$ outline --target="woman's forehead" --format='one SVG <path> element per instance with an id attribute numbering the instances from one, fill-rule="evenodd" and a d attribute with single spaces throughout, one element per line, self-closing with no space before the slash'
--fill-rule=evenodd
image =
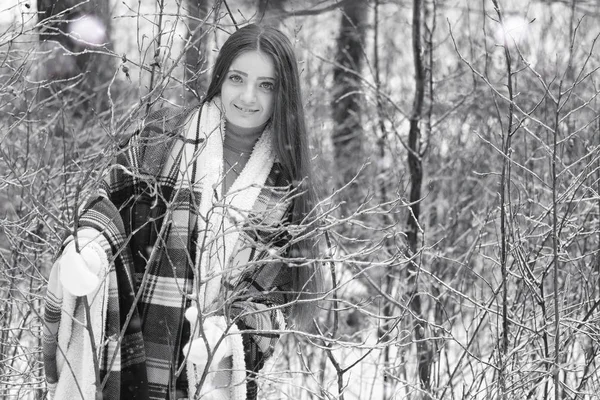
<path id="1" fill-rule="evenodd" d="M 255 75 L 261 77 L 275 79 L 276 77 L 275 67 L 271 57 L 263 52 L 255 50 L 251 50 L 242 53 L 235 58 L 230 66 L 229 70 L 234 70 L 243 72 L 249 75 Z"/>

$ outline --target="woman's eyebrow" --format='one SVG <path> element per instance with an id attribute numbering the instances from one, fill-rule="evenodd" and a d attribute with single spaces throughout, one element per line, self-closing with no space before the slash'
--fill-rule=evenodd
<path id="1" fill-rule="evenodd" d="M 230 69 L 229 72 L 230 73 L 234 72 L 244 76 L 246 77 L 249 75 L 245 72 L 240 70 L 232 69 Z M 258 79 L 265 80 L 269 80 L 276 81 L 276 79 L 275 77 L 267 76 L 259 76 Z"/>

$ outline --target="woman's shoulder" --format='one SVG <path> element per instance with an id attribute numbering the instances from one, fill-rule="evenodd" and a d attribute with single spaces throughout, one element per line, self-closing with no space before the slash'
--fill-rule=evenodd
<path id="1" fill-rule="evenodd" d="M 188 106 L 163 106 L 150 112 L 145 116 L 138 119 L 135 127 L 124 130 L 119 142 L 119 147 L 124 148 L 131 145 L 135 142 L 137 144 L 145 144 L 148 142 L 152 143 L 157 138 L 163 140 L 170 137 L 176 137 L 191 114 L 200 107 L 200 103 L 195 103 Z"/>
<path id="2" fill-rule="evenodd" d="M 121 158 L 125 157 L 125 160 L 121 160 L 121 163 L 138 166 L 140 173 L 155 175 L 159 173 L 162 169 L 162 165 L 170 153 L 170 151 L 177 138 L 179 137 L 183 127 L 191 114 L 200 106 L 195 104 L 188 107 L 162 107 L 148 114 L 141 122 L 141 127 L 137 129 L 126 137 L 120 144 L 121 152 Z"/>
<path id="3" fill-rule="evenodd" d="M 273 187 L 284 188 L 288 191 L 292 189 L 293 185 L 293 180 L 289 173 L 286 170 L 284 166 L 280 161 L 276 159 L 273 164 L 272 168 L 269 174 L 266 182 L 266 186 Z"/>
<path id="4" fill-rule="evenodd" d="M 149 137 L 156 135 L 162 135 L 175 136 L 179 133 L 191 114 L 200 107 L 200 104 L 192 104 L 191 106 L 179 107 L 172 106 L 162 107 L 148 114 L 148 115 L 143 122 L 142 135 Z"/>

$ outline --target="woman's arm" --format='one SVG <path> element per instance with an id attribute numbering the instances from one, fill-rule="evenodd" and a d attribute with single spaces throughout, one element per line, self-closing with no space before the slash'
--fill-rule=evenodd
<path id="1" fill-rule="evenodd" d="M 112 322 L 94 328 L 94 338 L 108 350 L 117 343 L 121 345 L 109 351 L 101 351 L 105 355 L 99 359 L 102 376 L 114 373 L 117 378 L 108 380 L 104 390 L 111 399 L 120 392 L 121 375 L 132 376 L 136 374 L 143 377 L 139 354 L 132 354 L 127 350 L 144 347 L 138 330 L 140 326 L 135 306 L 133 267 L 131 247 L 132 237 L 130 210 L 141 192 L 140 187 L 152 187 L 154 181 L 149 173 L 142 168 L 157 159 L 144 161 L 146 150 L 151 149 L 150 156 L 165 153 L 155 150 L 169 144 L 164 135 L 155 135 L 159 128 L 138 130 L 124 142 L 103 179 L 81 207 L 71 235 L 63 244 L 57 260 L 52 269 L 45 302 L 44 329 L 44 364 L 48 383 L 51 388 L 64 388 L 64 392 L 70 391 L 73 378 L 79 382 L 79 373 L 90 375 L 89 369 L 69 368 L 70 373 L 65 372 L 63 359 L 82 362 L 89 368 L 93 363 L 70 343 L 81 343 L 82 335 L 78 330 L 72 330 L 70 320 L 64 315 L 73 315 L 72 311 L 65 314 L 64 310 L 78 310 L 79 296 L 84 295 L 93 287 L 107 287 L 110 279 L 111 292 L 88 299 L 93 310 L 96 304 L 102 304 L 102 315 L 99 319 Z M 155 125 L 166 126 L 169 119 L 162 123 L 155 118 Z M 125 320 L 129 321 L 123 336 L 122 327 Z M 118 343 L 113 340 L 105 341 L 107 337 L 118 338 Z M 107 267 L 100 271 L 98 265 Z M 85 281 L 89 285 L 80 285 Z"/>
<path id="2" fill-rule="evenodd" d="M 279 338 L 278 332 L 286 328 L 286 322 L 293 298 L 291 294 L 292 282 L 291 267 L 280 261 L 259 265 L 254 269 L 243 274 L 239 282 L 234 290 L 235 296 L 229 309 L 229 318 L 236 323 L 240 331 L 242 331 L 247 368 L 250 372 L 257 372 L 261 369 L 265 362 L 272 354 Z"/>

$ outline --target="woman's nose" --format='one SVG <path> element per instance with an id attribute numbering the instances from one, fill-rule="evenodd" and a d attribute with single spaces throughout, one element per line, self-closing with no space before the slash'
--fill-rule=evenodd
<path id="1" fill-rule="evenodd" d="M 256 94 L 255 90 L 254 85 L 247 85 L 244 89 L 244 90 L 242 94 L 242 100 L 245 102 L 250 103 L 254 103 Z"/>

